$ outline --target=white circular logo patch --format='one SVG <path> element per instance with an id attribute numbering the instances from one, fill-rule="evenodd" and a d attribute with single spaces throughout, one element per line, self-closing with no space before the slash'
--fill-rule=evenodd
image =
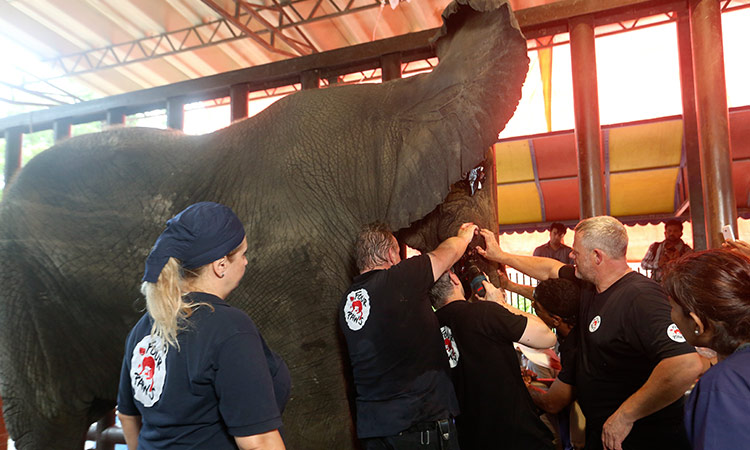
<path id="1" fill-rule="evenodd" d="M 344 306 L 344 316 L 348 326 L 351 330 L 356 331 L 360 330 L 365 324 L 369 316 L 370 310 L 370 301 L 368 292 L 364 289 L 358 289 L 360 290 L 350 292 L 347 296 L 347 300 Z"/>
<path id="2" fill-rule="evenodd" d="M 455 340 L 453 336 L 452 331 L 448 326 L 442 326 L 441 329 L 442 336 L 444 340 L 445 349 L 449 360 L 450 367 L 454 368 L 457 366 L 459 358 L 459 352 Z"/>
<path id="3" fill-rule="evenodd" d="M 598 329 L 601 324 L 601 318 L 598 314 L 596 317 L 594 317 L 590 323 L 589 327 L 589 331 L 593 333 L 594 332 Z"/>
<path id="4" fill-rule="evenodd" d="M 130 377 L 135 399 L 140 402 L 146 407 L 151 407 L 159 400 L 163 390 L 164 383 L 166 376 L 166 359 L 168 348 L 162 344 L 162 339 L 157 336 L 147 335 L 134 347 L 131 362 Z"/>
<path id="5" fill-rule="evenodd" d="M 676 324 L 673 323 L 668 326 L 667 330 L 667 334 L 669 338 L 676 342 L 681 343 L 686 342 L 686 341 L 683 335 L 679 329 L 676 325 Z"/>

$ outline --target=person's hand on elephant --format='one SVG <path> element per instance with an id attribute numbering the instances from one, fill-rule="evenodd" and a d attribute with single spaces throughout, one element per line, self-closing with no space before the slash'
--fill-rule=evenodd
<path id="1" fill-rule="evenodd" d="M 480 234 L 484 237 L 486 245 L 486 250 L 480 247 L 476 247 L 477 252 L 482 256 L 489 260 L 501 263 L 504 263 L 505 252 L 501 249 L 496 236 L 493 232 L 487 229 L 481 229 Z"/>
<path id="2" fill-rule="evenodd" d="M 473 223 L 469 222 L 467 223 L 463 223 L 460 227 L 457 233 L 457 237 L 464 239 L 468 244 L 473 239 L 474 235 L 479 232 L 479 227 Z"/>

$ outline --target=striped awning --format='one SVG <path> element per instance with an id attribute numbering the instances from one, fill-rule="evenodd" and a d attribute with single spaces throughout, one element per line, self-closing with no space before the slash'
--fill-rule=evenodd
<path id="1" fill-rule="evenodd" d="M 602 127 L 603 166 L 605 183 L 607 213 L 617 217 L 627 223 L 656 223 L 675 216 L 677 212 L 684 211 L 688 196 L 682 121 L 680 116 L 633 123 Z M 546 228 L 550 222 L 558 221 L 573 225 L 579 220 L 579 207 L 577 157 L 574 132 L 571 130 L 499 141 L 494 147 L 497 170 L 498 217 L 501 231 L 528 231 Z M 750 107 L 731 110 L 729 114 L 734 186 L 738 211 L 742 217 L 750 217 Z"/>

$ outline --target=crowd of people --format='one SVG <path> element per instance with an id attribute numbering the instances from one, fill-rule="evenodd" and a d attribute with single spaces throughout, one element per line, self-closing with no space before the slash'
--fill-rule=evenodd
<path id="1" fill-rule="evenodd" d="M 694 252 L 681 240 L 682 224 L 668 223 L 664 242 L 652 244 L 645 262 L 654 272 L 653 280 L 631 270 L 626 261 L 628 238 L 625 227 L 615 218 L 600 215 L 577 223 L 572 247 L 563 246 L 564 224 L 553 224 L 550 242 L 530 256 L 505 253 L 494 232 L 466 223 L 432 251 L 403 260 L 398 241 L 385 224 L 371 224 L 361 229 L 353 250 L 358 272 L 338 305 L 338 321 L 344 337 L 355 389 L 356 431 L 362 449 L 575 449 L 742 449 L 750 440 L 750 303 L 750 245 L 740 240 L 727 242 L 722 249 Z M 281 416 L 292 386 L 285 362 L 269 348 L 250 317 L 224 301 L 238 285 L 245 271 L 248 244 L 241 221 L 224 205 L 204 201 L 191 206 L 170 219 L 148 255 L 142 287 L 148 310 L 128 335 L 118 398 L 118 412 L 129 449 L 198 448 L 285 449 Z M 560 362 L 554 378 L 541 388 L 522 375 L 516 343 L 535 349 L 554 349 Z M 469 249 L 499 267 L 497 287 L 484 278 L 481 298 L 451 269 Z M 510 266 L 541 281 L 534 287 L 515 284 L 504 275 L 503 266 Z M 535 315 L 515 308 L 504 300 L 506 289 L 531 299 Z M 695 349 L 713 349 L 716 360 L 704 358 Z M 555 427 L 540 419 L 542 413 L 554 419 Z M 467 248 L 480 235 L 484 245 Z"/>

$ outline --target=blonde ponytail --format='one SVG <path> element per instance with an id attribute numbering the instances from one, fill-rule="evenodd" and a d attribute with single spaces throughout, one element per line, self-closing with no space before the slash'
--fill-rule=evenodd
<path id="1" fill-rule="evenodd" d="M 167 347 L 171 346 L 179 349 L 177 338 L 178 333 L 186 327 L 186 319 L 192 314 L 193 309 L 204 303 L 184 302 L 183 297 L 187 283 L 182 274 L 181 266 L 177 259 L 170 257 L 167 263 L 162 270 L 156 283 L 142 282 L 141 291 L 146 298 L 147 311 L 154 321 L 151 334 L 160 337 Z"/>

